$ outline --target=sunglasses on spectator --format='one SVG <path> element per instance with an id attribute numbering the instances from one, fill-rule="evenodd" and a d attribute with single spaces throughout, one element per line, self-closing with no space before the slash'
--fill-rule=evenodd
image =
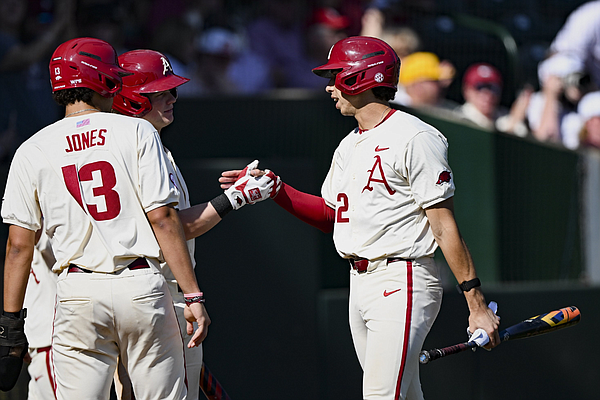
<path id="1" fill-rule="evenodd" d="M 489 90 L 490 91 L 494 94 L 499 95 L 501 94 L 501 89 L 498 85 L 490 83 L 478 83 L 474 85 L 474 87 L 477 91 L 481 91 L 485 89 Z"/>

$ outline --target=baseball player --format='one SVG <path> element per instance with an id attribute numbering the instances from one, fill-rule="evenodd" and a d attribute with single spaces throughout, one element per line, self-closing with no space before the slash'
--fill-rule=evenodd
<path id="1" fill-rule="evenodd" d="M 499 344 L 497 316 L 486 305 L 470 254 L 459 232 L 453 214 L 454 181 L 447 159 L 447 140 L 439 131 L 411 115 L 390 108 L 388 102 L 395 95 L 400 67 L 399 59 L 391 47 L 379 39 L 359 36 L 340 40 L 331 48 L 328 63 L 312 70 L 315 74 L 329 79 L 326 89 L 342 115 L 355 117 L 359 125 L 342 140 L 334 154 L 330 169 L 322 186 L 322 197 L 305 194 L 284 183 L 275 199 L 278 204 L 302 220 L 326 232 L 332 231 L 337 252 L 350 263 L 350 278 L 349 321 L 355 349 L 363 371 L 363 399 L 423 399 L 420 386 L 418 354 L 440 308 L 443 292 L 440 272 L 433 259 L 435 248 L 441 247 L 470 309 L 469 326 L 470 333 L 482 327 L 491 337 L 489 348 Z M 220 180 L 226 188 L 237 171 L 226 171 Z"/>
<path id="2" fill-rule="evenodd" d="M 121 88 L 122 77 L 130 74 L 118 66 L 116 51 L 108 43 L 94 38 L 76 38 L 62 44 L 55 50 L 50 62 L 53 96 L 57 103 L 65 106 L 65 118 L 39 131 L 17 149 L 9 171 L 1 212 L 4 223 L 10 224 L 5 263 L 4 310 L 0 320 L 0 381 L 14 385 L 14 375 L 4 368 L 20 362 L 18 351 L 27 341 L 22 329 L 25 312 L 22 307 L 37 232 L 44 216 L 44 229 L 51 241 L 56 261 L 52 269 L 58 274 L 52 350 L 57 399 L 108 399 L 118 356 L 126 363 L 138 399 L 186 399 L 183 344 L 170 294 L 160 268 L 162 260 L 168 263 L 184 294 L 190 321 L 194 321 L 199 325 L 187 346 L 198 346 L 206 336 L 210 321 L 203 304 L 204 299 L 196 281 L 180 221 L 173 206 L 178 202 L 179 191 L 174 182 L 175 175 L 155 129 L 146 121 L 110 113 L 114 96 Z"/>
<path id="3" fill-rule="evenodd" d="M 160 134 L 163 128 L 171 124 L 174 119 L 174 104 L 177 99 L 177 88 L 190 80 L 175 74 L 167 57 L 158 51 L 141 49 L 130 51 L 119 56 L 118 60 L 121 67 L 133 74 L 123 78 L 123 90 L 114 98 L 113 107 L 115 111 L 129 116 L 140 117 L 150 122 Z M 177 208 L 184 227 L 189 253 L 194 265 L 195 238 L 215 226 L 230 209 L 242 207 L 235 200 L 231 190 L 236 188 L 230 188 L 223 194 L 209 202 L 191 207 L 188 190 L 183 177 L 170 151 L 165 147 L 165 151 L 175 173 L 174 178 L 176 185 L 180 190 Z M 185 358 L 188 386 L 188 399 L 198 399 L 202 359 L 202 345 L 185 349 Z M 186 336 L 186 320 L 184 316 L 185 303 L 183 295 L 172 272 L 166 263 L 161 263 L 161 267 L 173 299 L 182 334 Z M 263 192 L 254 197 L 246 196 L 247 201 L 253 203 L 275 195 L 277 187 L 272 175 L 268 173 L 255 179 L 249 179 L 244 186 L 245 193 L 256 192 L 252 187 L 261 187 Z M 243 175 L 252 171 L 258 162 L 252 163 Z M 126 379 L 121 373 L 121 383 L 127 386 Z"/>
<path id="4" fill-rule="evenodd" d="M 36 241 L 30 273 L 27 285 L 24 306 L 28 311 L 28 316 L 26 320 L 24 329 L 29 342 L 29 362 L 28 371 L 31 378 L 28 387 L 28 400 L 55 400 L 54 391 L 54 377 L 52 371 L 51 357 L 52 329 L 56 291 L 57 276 L 51 269 L 56 261 L 47 234 L 41 229 L 36 232 Z"/>

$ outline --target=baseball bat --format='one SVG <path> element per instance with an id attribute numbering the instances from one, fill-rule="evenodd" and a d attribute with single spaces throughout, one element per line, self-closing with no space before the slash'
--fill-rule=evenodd
<path id="1" fill-rule="evenodd" d="M 526 319 L 499 332 L 501 342 L 535 336 L 551 332 L 575 325 L 580 321 L 581 317 L 579 309 L 574 305 Z M 419 360 L 420 364 L 426 364 L 437 359 L 473 348 L 477 347 L 476 342 L 466 342 L 442 348 L 422 351 L 419 356 Z"/>
<path id="2" fill-rule="evenodd" d="M 204 363 L 203 363 L 201 368 L 200 381 L 200 387 L 202 391 L 208 400 L 231 400 L 231 399 L 224 389 L 220 383 Z"/>

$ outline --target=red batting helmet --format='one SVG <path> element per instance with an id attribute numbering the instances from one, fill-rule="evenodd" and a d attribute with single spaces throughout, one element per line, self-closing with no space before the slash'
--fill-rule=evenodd
<path id="1" fill-rule="evenodd" d="M 118 59 L 122 68 L 133 73 L 132 75 L 124 78 L 122 91 L 118 94 L 113 103 L 113 109 L 123 114 L 133 116 L 137 116 L 141 117 L 151 110 L 152 106 L 149 99 L 142 94 L 149 93 L 154 93 L 172 89 L 181 85 L 190 80 L 175 74 L 167 57 L 159 52 L 151 50 L 134 50 L 123 54 Z"/>
<path id="2" fill-rule="evenodd" d="M 312 70 L 316 74 L 322 77 L 331 78 L 335 75 L 335 86 L 343 93 L 353 95 L 361 93 L 374 87 L 384 87 L 397 88 L 400 68 L 400 59 L 392 48 L 385 42 L 374 37 L 354 36 L 339 41 L 331 48 L 328 63 Z"/>
<path id="3" fill-rule="evenodd" d="M 82 87 L 90 89 L 107 98 L 113 97 L 121 89 L 122 77 L 130 74 L 118 66 L 117 53 L 109 43 L 98 39 L 85 37 L 70 40 L 60 45 L 53 53 L 49 67 L 53 92 L 66 89 Z"/>

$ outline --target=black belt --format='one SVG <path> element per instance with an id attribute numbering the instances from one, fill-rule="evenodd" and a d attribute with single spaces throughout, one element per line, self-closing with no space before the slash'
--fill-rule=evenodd
<path id="1" fill-rule="evenodd" d="M 140 257 L 127 266 L 128 269 L 133 270 L 148 268 L 149 268 L 149 264 L 147 262 L 145 258 Z M 71 273 L 90 273 L 94 271 L 84 269 L 74 264 L 70 264 L 68 268 L 68 272 Z"/>
<path id="2" fill-rule="evenodd" d="M 367 271 L 369 260 L 362 258 L 350 258 L 349 260 L 351 267 L 359 273 L 363 273 Z M 387 258 L 387 264 L 400 261 L 404 261 L 411 262 L 415 259 L 408 259 L 397 257 Z"/>

